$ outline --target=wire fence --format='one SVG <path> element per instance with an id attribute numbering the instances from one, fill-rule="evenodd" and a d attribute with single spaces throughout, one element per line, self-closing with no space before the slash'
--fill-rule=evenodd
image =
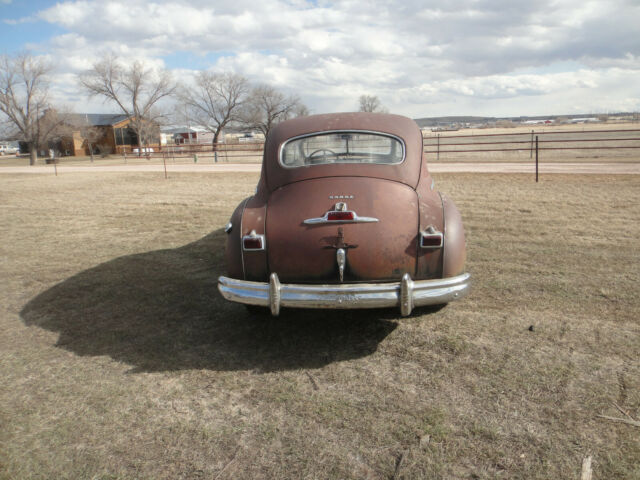
<path id="1" fill-rule="evenodd" d="M 140 148 L 133 146 L 118 146 L 116 154 L 122 158 L 125 163 L 133 162 L 137 160 L 158 161 L 167 161 L 171 163 L 216 163 L 220 162 L 237 163 L 258 163 L 262 160 L 263 152 L 263 142 L 256 143 L 231 144 L 219 143 L 214 145 L 210 143 L 204 144 L 154 145 Z"/>
<path id="2" fill-rule="evenodd" d="M 494 133 L 436 132 L 423 134 L 423 149 L 428 161 L 457 162 L 526 162 L 534 159 L 535 143 L 537 137 L 539 160 L 543 162 L 587 162 L 591 161 L 640 162 L 640 129 L 598 129 L 589 130 L 541 130 Z M 95 157 L 98 162 L 134 164 L 138 163 L 195 164 L 222 163 L 261 163 L 263 155 L 264 142 L 248 142 L 232 144 L 227 143 L 211 144 L 153 145 L 139 149 L 134 146 L 118 146 L 116 154 L 103 158 Z M 63 158 L 62 163 L 73 162 L 73 158 Z"/>
<path id="3" fill-rule="evenodd" d="M 436 156 L 430 160 L 440 161 L 477 160 L 479 153 L 483 155 L 482 160 L 512 160 L 519 161 L 527 158 L 532 158 L 536 149 L 536 138 L 538 142 L 537 150 L 542 160 L 567 160 L 611 158 L 628 161 L 638 161 L 638 149 L 640 149 L 640 129 L 599 129 L 597 130 L 570 130 L 491 133 L 457 135 L 457 134 L 444 135 L 440 133 L 425 136 L 423 140 L 424 153 Z"/>

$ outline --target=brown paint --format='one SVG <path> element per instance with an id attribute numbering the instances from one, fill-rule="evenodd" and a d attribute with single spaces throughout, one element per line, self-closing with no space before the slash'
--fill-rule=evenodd
<path id="1" fill-rule="evenodd" d="M 270 269 L 278 274 L 282 282 L 337 282 L 339 278 L 334 245 L 338 237 L 338 227 L 343 229 L 344 241 L 351 245 L 347 252 L 347 267 L 345 271 L 345 282 L 400 279 L 404 273 L 414 274 L 416 253 L 410 246 L 415 243 L 418 215 L 417 196 L 415 190 L 401 183 L 373 178 L 353 177 L 312 179 L 287 185 L 274 191 L 269 198 L 267 216 L 267 232 L 268 256 Z M 315 225 L 305 225 L 303 220 L 322 216 L 328 211 L 333 209 L 337 202 L 343 202 L 360 216 L 374 217 L 380 220 L 376 223 L 339 223 Z M 334 194 L 350 195 L 353 199 L 329 199 Z"/>
<path id="2" fill-rule="evenodd" d="M 432 180 L 422 154 L 422 134 L 413 120 L 395 115 L 359 113 L 343 113 L 304 117 L 284 122 L 273 128 L 266 140 L 262 171 L 256 194 L 238 207 L 231 220 L 234 228 L 228 238 L 227 249 L 228 272 L 231 277 L 266 282 L 270 273 L 275 272 L 283 283 L 340 283 L 335 250 L 342 247 L 346 252 L 345 283 L 380 281 L 398 281 L 406 272 L 416 279 L 440 278 L 464 267 L 464 234 L 459 214 L 452 202 L 443 200 L 431 187 Z M 405 161 L 398 165 L 333 164 L 284 169 L 278 161 L 281 144 L 293 137 L 319 132 L 336 130 L 355 130 L 385 133 L 402 138 L 405 144 Z M 305 219 L 321 217 L 338 203 L 343 202 L 359 216 L 378 218 L 378 223 L 349 223 L 309 225 L 303 223 Z M 419 231 L 431 226 L 445 233 L 445 249 L 420 249 L 419 244 Z M 253 230 L 266 236 L 266 251 L 244 252 L 239 244 L 243 235 L 249 234 Z M 337 195 L 352 197 L 343 199 L 328 198 Z"/>
<path id="3" fill-rule="evenodd" d="M 442 194 L 445 221 L 444 240 L 443 278 L 455 276 L 464 272 L 464 264 L 466 259 L 465 236 L 461 216 L 455 204 L 446 196 Z"/>

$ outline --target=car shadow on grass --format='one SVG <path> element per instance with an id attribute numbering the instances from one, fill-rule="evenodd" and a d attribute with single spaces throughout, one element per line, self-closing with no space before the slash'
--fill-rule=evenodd
<path id="1" fill-rule="evenodd" d="M 217 277 L 224 272 L 225 233 L 218 230 L 197 241 L 179 248 L 153 251 L 120 257 L 81 272 L 54 286 L 29 301 L 21 311 L 22 321 L 60 334 L 56 345 L 78 355 L 98 356 L 105 355 L 132 366 L 132 371 L 165 371 L 191 369 L 275 371 L 292 369 L 321 367 L 332 362 L 363 357 L 374 353 L 378 346 L 397 326 L 398 311 L 392 310 L 380 311 L 284 310 L 278 318 L 250 313 L 241 305 L 230 303 L 223 299 L 217 290 Z"/>

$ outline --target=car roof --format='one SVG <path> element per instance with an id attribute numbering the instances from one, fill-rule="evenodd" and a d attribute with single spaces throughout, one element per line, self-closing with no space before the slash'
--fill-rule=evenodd
<path id="1" fill-rule="evenodd" d="M 415 188 L 419 180 L 423 147 L 421 131 L 414 121 L 406 117 L 390 114 L 354 112 L 315 115 L 287 120 L 273 127 L 266 138 L 262 173 L 264 182 L 268 190 L 272 191 L 286 184 L 313 178 L 343 176 L 353 176 L 382 178 L 401 182 Z M 359 131 L 376 132 L 393 135 L 403 140 L 405 145 L 405 160 L 399 164 L 325 164 L 292 168 L 284 168 L 279 161 L 280 148 L 289 139 L 300 136 L 329 131 Z"/>

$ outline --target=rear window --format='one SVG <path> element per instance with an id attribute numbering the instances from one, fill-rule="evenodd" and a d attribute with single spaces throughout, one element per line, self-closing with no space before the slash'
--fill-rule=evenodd
<path id="1" fill-rule="evenodd" d="M 280 151 L 280 162 L 284 167 L 291 168 L 314 165 L 339 163 L 340 164 L 397 164 L 403 162 L 405 154 L 404 143 L 397 137 L 379 133 L 355 131 L 339 131 L 335 132 L 326 132 L 294 138 L 284 143 Z"/>

